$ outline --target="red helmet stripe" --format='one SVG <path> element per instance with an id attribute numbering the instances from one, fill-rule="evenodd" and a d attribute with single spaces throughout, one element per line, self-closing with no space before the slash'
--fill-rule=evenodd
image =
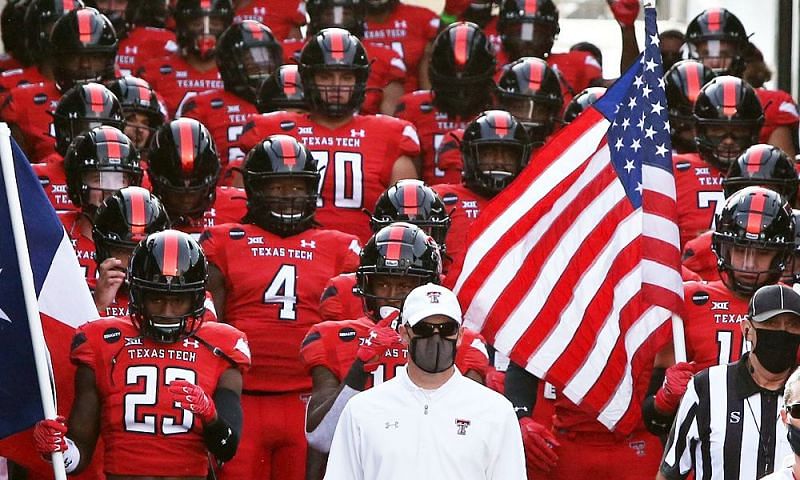
<path id="1" fill-rule="evenodd" d="M 75 9 L 75 5 L 74 0 L 64 0 L 62 1 L 63 11 L 67 12 Z"/>
<path id="2" fill-rule="evenodd" d="M 255 21 L 249 21 L 244 23 L 246 28 L 255 40 L 262 40 L 264 35 L 260 27 Z"/>
<path id="3" fill-rule="evenodd" d="M 540 62 L 530 62 L 530 68 L 529 89 L 533 92 L 538 92 L 542 85 L 545 68 L 544 64 Z"/>
<path id="4" fill-rule="evenodd" d="M 402 246 L 402 240 L 405 233 L 405 229 L 401 227 L 395 227 L 390 230 L 389 235 L 389 242 L 386 253 L 386 259 L 391 260 L 399 260 L 401 256 Z"/>
<path id="5" fill-rule="evenodd" d="M 130 196 L 131 206 L 130 216 L 131 232 L 134 239 L 141 239 L 145 233 L 145 225 L 146 221 L 145 216 L 145 192 L 138 189 L 133 189 Z"/>
<path id="6" fill-rule="evenodd" d="M 120 160 L 122 157 L 121 148 L 122 140 L 114 131 L 109 128 L 102 128 L 99 133 L 101 137 L 100 139 L 106 147 L 107 155 L 110 159 L 115 159 Z"/>
<path id="7" fill-rule="evenodd" d="M 467 63 L 468 57 L 468 49 L 467 44 L 469 27 L 465 25 L 460 25 L 455 28 L 454 57 L 457 65 L 463 66 Z"/>
<path id="8" fill-rule="evenodd" d="M 211 10 L 212 6 L 211 4 L 211 0 L 201 0 L 200 2 L 200 6 L 202 10 Z"/>
<path id="9" fill-rule="evenodd" d="M 505 114 L 498 114 L 493 117 L 494 122 L 496 134 L 500 137 L 506 137 L 509 133 L 509 125 L 510 127 L 509 117 Z"/>
<path id="10" fill-rule="evenodd" d="M 195 156 L 192 129 L 192 124 L 188 122 L 179 122 L 179 154 L 183 171 L 188 174 L 192 171 L 195 161 Z"/>
<path id="11" fill-rule="evenodd" d="M 723 98 L 722 113 L 728 117 L 731 117 L 737 113 L 737 97 L 736 92 L 737 82 L 733 81 L 725 81 L 723 84 Z"/>
<path id="12" fill-rule="evenodd" d="M 418 190 L 416 185 L 413 186 L 406 186 L 403 190 L 403 208 L 406 215 L 418 215 Z"/>
<path id="13" fill-rule="evenodd" d="M 162 263 L 162 274 L 165 276 L 170 276 L 174 277 L 178 275 L 178 236 L 176 232 L 167 232 L 164 236 L 164 247 Z"/>
<path id="14" fill-rule="evenodd" d="M 92 33 L 91 25 L 92 11 L 87 9 L 88 10 L 79 10 L 77 14 L 79 37 L 81 43 L 86 44 L 91 41 Z"/>
<path id="15" fill-rule="evenodd" d="M 278 140 L 279 149 L 280 148 L 283 159 L 285 165 L 293 167 L 297 165 L 297 155 L 294 148 L 294 143 L 288 139 L 282 138 Z"/>
<path id="16" fill-rule="evenodd" d="M 719 8 L 709 9 L 707 16 L 709 31 L 716 32 L 720 30 L 721 26 L 721 12 Z"/>
<path id="17" fill-rule="evenodd" d="M 104 100 L 103 91 L 101 87 L 97 85 L 88 85 L 86 89 L 89 95 L 90 109 L 91 107 L 92 112 L 98 113 L 102 113 L 104 109 Z"/>
<path id="18" fill-rule="evenodd" d="M 758 161 L 747 161 L 747 172 L 752 175 L 758 173 L 761 166 L 765 164 L 770 154 L 770 148 L 765 145 L 757 145 L 751 150 L 752 156 L 748 155 L 753 159 Z"/>
<path id="19" fill-rule="evenodd" d="M 535 15 L 538 9 L 538 1 L 536 0 L 525 0 L 524 11 L 526 16 L 530 16 Z"/>
<path id="20" fill-rule="evenodd" d="M 283 70 L 282 69 L 283 81 L 283 88 L 284 94 L 288 97 L 293 96 L 297 94 L 297 73 L 298 73 L 296 68 L 288 68 Z"/>
<path id="21" fill-rule="evenodd" d="M 693 103 L 695 102 L 702 86 L 701 81 L 701 71 L 702 65 L 692 63 L 687 66 L 686 72 L 687 90 L 686 94 L 689 100 Z"/>
<path id="22" fill-rule="evenodd" d="M 344 33 L 336 32 L 331 35 L 331 57 L 335 60 L 344 60 Z"/>
<path id="23" fill-rule="evenodd" d="M 767 197 L 764 193 L 758 192 L 751 196 L 751 200 L 750 205 L 746 228 L 746 232 L 752 234 L 756 235 L 760 233 L 763 216 L 763 212 Z"/>

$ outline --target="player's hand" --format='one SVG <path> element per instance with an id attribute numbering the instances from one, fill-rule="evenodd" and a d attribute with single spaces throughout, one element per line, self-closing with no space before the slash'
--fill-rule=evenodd
<path id="1" fill-rule="evenodd" d="M 217 418 L 217 413 L 215 405 L 213 401 L 200 386 L 191 383 L 183 379 L 170 382 L 168 390 L 173 397 L 173 401 L 178 403 L 180 407 L 193 413 L 199 417 L 204 424 L 213 423 Z"/>
<path id="2" fill-rule="evenodd" d="M 67 447 L 65 440 L 65 436 L 68 430 L 63 416 L 57 416 L 56 419 L 47 419 L 37 422 L 34 428 L 33 437 L 36 450 L 44 457 L 48 459 L 53 452 L 62 452 L 66 451 Z"/>
<path id="3" fill-rule="evenodd" d="M 118 291 L 124 282 L 126 277 L 126 273 L 121 261 L 113 257 L 106 259 L 98 265 L 98 276 L 94 293 L 95 303 L 99 311 L 103 313 L 106 308 L 114 302 Z"/>
<path id="4" fill-rule="evenodd" d="M 666 370 L 664 384 L 655 395 L 654 404 L 657 410 L 663 414 L 674 414 L 677 410 L 681 399 L 687 389 L 688 383 L 697 371 L 697 367 L 695 363 L 680 362 L 670 367 Z"/>
<path id="5" fill-rule="evenodd" d="M 640 11 L 640 0 L 606 0 L 615 18 L 621 27 L 632 27 Z"/>
<path id="6" fill-rule="evenodd" d="M 524 417 L 519 420 L 522 433 L 523 442 L 526 458 L 526 463 L 529 468 L 534 468 L 541 471 L 548 472 L 557 465 L 558 457 L 554 449 L 561 445 L 549 430 L 529 417 Z"/>
<path id="7" fill-rule="evenodd" d="M 377 367 L 378 363 L 383 357 L 388 349 L 393 345 L 401 341 L 399 334 L 391 325 L 396 322 L 399 316 L 399 310 L 387 316 L 371 328 L 368 335 L 358 349 L 357 356 L 365 365 L 365 370 L 370 371 Z"/>

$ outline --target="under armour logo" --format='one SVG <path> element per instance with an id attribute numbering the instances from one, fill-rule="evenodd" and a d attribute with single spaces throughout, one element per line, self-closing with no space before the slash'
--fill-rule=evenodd
<path id="1" fill-rule="evenodd" d="M 316 247 L 316 243 L 314 240 L 310 241 L 307 241 L 301 238 L 300 245 L 303 248 L 308 248 L 315 249 Z"/>
<path id="2" fill-rule="evenodd" d="M 125 55 L 137 55 L 138 53 L 138 46 L 125 46 L 124 51 Z"/>
<path id="3" fill-rule="evenodd" d="M 398 429 L 399 427 L 399 421 L 395 421 L 393 422 L 385 422 L 385 429 L 387 429 L 388 430 L 390 428 Z"/>
<path id="4" fill-rule="evenodd" d="M 351 129 L 350 133 L 351 137 L 357 137 L 364 138 L 365 136 L 365 131 L 363 128 L 359 130 L 353 129 Z"/>
<path id="5" fill-rule="evenodd" d="M 406 29 L 407 27 L 407 21 L 403 20 L 395 20 L 394 24 L 394 28 L 399 29 Z"/>
<path id="6" fill-rule="evenodd" d="M 435 291 L 430 291 L 432 292 L 427 292 L 427 295 L 429 299 L 430 303 L 439 303 L 439 298 L 441 294 L 441 292 Z"/>
<path id="7" fill-rule="evenodd" d="M 267 14 L 267 10 L 266 7 L 254 7 L 253 9 L 253 13 L 256 15 L 265 15 Z"/>
<path id="8" fill-rule="evenodd" d="M 469 427 L 471 423 L 469 420 L 457 419 L 455 421 L 457 428 L 457 434 L 462 436 L 466 435 L 466 431 L 467 427 Z"/>
<path id="9" fill-rule="evenodd" d="M 190 346 L 194 348 L 199 348 L 200 344 L 198 340 L 192 340 L 187 338 L 183 340 L 183 346 L 186 348 L 190 347 Z"/>

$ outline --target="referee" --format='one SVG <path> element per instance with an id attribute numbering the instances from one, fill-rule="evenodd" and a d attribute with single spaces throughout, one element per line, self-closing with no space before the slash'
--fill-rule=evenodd
<path id="1" fill-rule="evenodd" d="M 682 399 L 668 439 L 657 479 L 683 479 L 693 470 L 697 479 L 756 479 L 771 473 L 783 458 L 792 453 L 779 415 L 784 406 L 783 395 L 784 384 L 797 363 L 797 351 L 800 344 L 800 294 L 785 285 L 769 285 L 759 289 L 751 299 L 747 318 L 740 323 L 744 338 L 752 343 L 754 349 L 732 364 L 713 366 L 700 372 L 692 379 Z"/>

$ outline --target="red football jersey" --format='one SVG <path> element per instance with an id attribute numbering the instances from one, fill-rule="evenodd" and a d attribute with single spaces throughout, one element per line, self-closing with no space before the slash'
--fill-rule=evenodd
<path id="1" fill-rule="evenodd" d="M 43 75 L 35 64 L 34 66 L 24 67 L 3 71 L 0 75 L 0 92 L 4 92 L 9 91 L 19 86 L 51 81 Z"/>
<path id="2" fill-rule="evenodd" d="M 319 310 L 320 316 L 323 321 L 338 321 L 352 319 L 356 319 L 364 315 L 362 297 L 358 296 L 353 293 L 353 288 L 356 284 L 356 273 L 344 273 L 329 279 L 321 296 L 320 301 Z"/>
<path id="3" fill-rule="evenodd" d="M 7 53 L 2 53 L 0 56 L 0 72 L 21 68 L 24 68 L 21 62 Z"/>
<path id="4" fill-rule="evenodd" d="M 107 318 L 88 323 L 81 327 L 73 340 L 71 358 L 73 363 L 86 366 L 94 370 L 101 409 L 101 432 L 105 445 L 105 473 L 114 475 L 171 476 L 206 476 L 208 466 L 207 450 L 202 437 L 202 423 L 189 411 L 176 407 L 167 391 L 170 381 L 184 379 L 201 387 L 207 394 L 212 395 L 223 372 L 232 367 L 245 372 L 250 362 L 250 354 L 245 335 L 229 325 L 205 321 L 192 336 L 171 344 L 159 343 L 141 335 L 129 318 Z"/>
<path id="5" fill-rule="evenodd" d="M 76 210 L 59 213 L 59 218 L 64 226 L 66 231 L 70 238 L 78 259 L 79 265 L 83 268 L 87 282 L 94 282 L 96 278 L 97 274 L 95 258 L 95 246 L 91 235 L 85 236 L 81 231 L 78 221 L 84 213 Z M 88 217 L 84 217 L 85 221 L 91 222 Z"/>
<path id="6" fill-rule="evenodd" d="M 390 48 L 399 55 L 406 67 L 406 71 L 404 88 L 407 93 L 417 90 L 419 86 L 418 71 L 426 47 L 435 37 L 439 31 L 440 19 L 434 12 L 427 8 L 398 2 L 389 16 L 384 22 L 367 22 L 363 41 L 365 45 L 374 44 L 379 44 Z"/>
<path id="7" fill-rule="evenodd" d="M 103 317 L 125 317 L 129 316 L 129 301 L 130 299 L 128 291 L 123 291 L 119 290 L 117 293 L 113 302 L 103 310 L 98 312 Z M 203 316 L 204 321 L 209 321 L 216 322 L 217 318 L 212 299 L 210 293 L 206 292 L 206 298 L 205 302 L 206 311 Z M 97 282 L 90 282 L 90 288 L 94 291 Z"/>
<path id="8" fill-rule="evenodd" d="M 333 321 L 326 321 L 311 327 L 302 343 L 300 353 L 303 364 L 307 372 L 318 366 L 325 367 L 333 373 L 339 381 L 343 380 L 356 357 L 358 348 L 369 336 L 369 330 L 375 326 L 374 322 L 367 317 L 362 317 L 355 320 Z M 455 365 L 463 374 L 472 369 L 485 378 L 489 365 L 484 341 L 476 332 L 465 329 L 456 353 Z M 395 377 L 397 369 L 406 365 L 408 361 L 408 345 L 399 340 L 387 350 L 384 358 L 368 379 L 365 390 Z"/>
<path id="9" fill-rule="evenodd" d="M 224 90 L 210 90 L 197 95 L 186 101 L 182 106 L 176 117 L 189 117 L 197 120 L 207 127 L 217 147 L 223 167 L 228 165 L 229 161 L 246 155 L 247 151 L 243 149 L 239 139 L 246 123 L 251 117 L 259 113 L 255 105 L 236 95 Z"/>
<path id="10" fill-rule="evenodd" d="M 684 326 L 687 360 L 696 362 L 700 370 L 715 365 L 730 363 L 738 360 L 743 352 L 748 349 L 744 342 L 739 323 L 747 317 L 749 299 L 737 296 L 720 281 L 712 282 L 684 282 L 684 310 L 682 315 Z"/>
<path id="11" fill-rule="evenodd" d="M 77 210 L 71 201 L 67 192 L 66 179 L 63 162 L 63 158 L 58 153 L 54 152 L 47 156 L 42 163 L 37 163 L 32 165 L 33 169 L 39 180 L 49 200 L 57 212 Z"/>
<path id="12" fill-rule="evenodd" d="M 54 152 L 55 144 L 55 138 L 52 115 L 61 97 L 61 93 L 53 82 L 44 82 L 36 84 L 25 85 L 12 89 L 8 94 L 0 110 L 0 118 L 7 123 L 16 125 L 22 132 L 25 145 L 25 151 L 31 163 L 38 163 Z"/>
<path id="13" fill-rule="evenodd" d="M 433 104 L 431 91 L 417 91 L 401 97 L 396 116 L 413 124 L 419 134 L 423 163 L 422 178 L 429 186 L 441 183 L 461 183 L 461 171 L 453 169 L 444 170 L 439 166 L 438 149 L 450 131 L 465 128 L 472 118 L 451 118 L 446 114 L 442 112 Z"/>
<path id="14" fill-rule="evenodd" d="M 141 26 L 137 26 L 128 32 L 127 36 L 119 41 L 118 52 L 116 62 L 122 76 L 134 75 L 143 67 L 145 63 L 154 58 L 158 58 L 178 50 L 174 32 L 160 28 Z"/>
<path id="15" fill-rule="evenodd" d="M 217 267 L 224 274 L 226 292 L 224 321 L 233 325 L 247 333 L 255 353 L 252 370 L 245 378 L 245 390 L 278 393 L 310 390 L 311 382 L 299 361 L 299 349 L 303 338 L 310 327 L 320 321 L 318 310 L 320 296 L 328 279 L 340 273 L 355 270 L 358 265 L 359 242 L 355 237 L 333 230 L 311 229 L 289 237 L 280 237 L 252 224 L 229 224 L 209 228 L 200 239 L 209 262 Z"/>
<path id="16" fill-rule="evenodd" d="M 253 20 L 257 21 L 269 27 L 274 35 L 279 40 L 286 39 L 293 27 L 300 27 L 306 24 L 306 15 L 304 2 L 295 0 L 293 1 L 283 2 L 271 0 L 253 0 L 248 3 L 242 2 L 236 2 L 234 21 Z"/>
<path id="17" fill-rule="evenodd" d="M 760 143 L 767 143 L 770 136 L 777 127 L 782 126 L 789 126 L 793 135 L 797 135 L 798 123 L 800 119 L 797 105 L 791 96 L 787 93 L 781 90 L 769 90 L 762 88 L 757 88 L 755 91 L 764 110 L 764 123 L 760 131 L 759 140 Z"/>
<path id="18" fill-rule="evenodd" d="M 684 246 L 682 256 L 682 265 L 697 274 L 703 280 L 711 282 L 720 280 L 719 271 L 717 267 L 717 257 L 711 249 L 712 237 L 713 231 L 708 231 L 687 242 Z"/>
<path id="19" fill-rule="evenodd" d="M 367 82 L 365 99 L 359 111 L 363 114 L 375 114 L 380 113 L 380 107 L 383 96 L 383 88 L 395 81 L 403 83 L 406 73 L 406 67 L 399 54 L 387 47 L 380 45 L 363 43 L 365 51 L 370 62 L 370 70 Z M 285 63 L 299 63 L 299 56 L 306 41 L 298 39 L 285 39 L 282 44 Z"/>
<path id="20" fill-rule="evenodd" d="M 203 73 L 189 65 L 184 58 L 177 53 L 173 53 L 165 56 L 147 61 L 141 69 L 138 76 L 144 79 L 164 98 L 170 117 L 174 117 L 182 104 L 194 96 L 209 90 L 225 88 L 216 65 Z"/>
<path id="21" fill-rule="evenodd" d="M 317 160 L 321 178 L 321 189 L 315 218 L 321 225 L 358 236 L 362 241 L 366 241 L 372 234 L 369 224 L 369 218 L 362 209 L 372 209 L 381 193 L 388 188 L 394 163 L 401 156 L 416 157 L 419 153 L 419 141 L 415 129 L 407 122 L 383 115 L 355 115 L 348 123 L 335 129 L 330 129 L 312 121 L 308 114 L 289 112 L 275 112 L 255 117 L 246 125 L 241 141 L 247 151 L 265 137 L 275 134 L 287 134 L 300 139 L 309 149 Z"/>
<path id="22" fill-rule="evenodd" d="M 183 217 L 173 220 L 172 228 L 191 234 L 195 239 L 199 238 L 201 233 L 206 229 L 214 226 L 229 223 L 237 223 L 241 221 L 246 213 L 246 192 L 238 187 L 216 187 L 214 202 L 210 208 L 206 210 L 201 218 L 195 219 L 190 219 Z"/>
<path id="23" fill-rule="evenodd" d="M 482 208 L 488 203 L 489 199 L 479 195 L 462 184 L 439 184 L 432 187 L 442 198 L 448 212 L 450 212 L 451 224 L 445 240 L 446 248 L 446 255 L 451 258 L 451 262 L 445 262 L 446 272 L 445 285 L 452 287 L 456 280 L 461 269 L 466 251 L 468 231 L 471 225 L 478 217 Z"/>
<path id="24" fill-rule="evenodd" d="M 563 53 L 551 53 L 547 58 L 547 62 L 558 74 L 561 81 L 562 93 L 565 106 L 576 95 L 583 90 L 591 85 L 593 81 L 602 79 L 602 68 L 595 58 L 591 54 L 581 51 L 572 51 Z"/>
<path id="25" fill-rule="evenodd" d="M 723 173 L 714 167 L 702 160 L 697 153 L 673 155 L 673 160 L 678 210 L 678 225 L 680 232 L 681 248 L 690 240 L 709 230 L 714 229 L 714 216 L 722 209 L 725 200 L 722 187 Z"/>

